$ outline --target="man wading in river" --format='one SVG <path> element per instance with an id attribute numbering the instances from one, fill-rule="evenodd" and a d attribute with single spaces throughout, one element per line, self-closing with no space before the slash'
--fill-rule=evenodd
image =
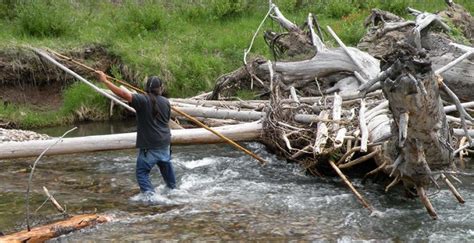
<path id="1" fill-rule="evenodd" d="M 176 186 L 174 170 L 171 161 L 170 146 L 171 136 L 168 124 L 170 117 L 170 103 L 162 94 L 164 89 L 162 80 L 155 76 L 148 78 L 145 89 L 146 94 L 133 94 L 126 90 L 118 87 L 106 79 L 108 77 L 101 71 L 96 71 L 101 81 L 115 94 L 126 100 L 136 111 L 137 123 L 137 133 L 136 146 L 139 150 L 137 158 L 136 171 L 136 176 L 141 192 L 146 195 L 154 193 L 154 188 L 150 181 L 149 174 L 154 165 L 157 165 L 168 188 L 174 189 Z"/>

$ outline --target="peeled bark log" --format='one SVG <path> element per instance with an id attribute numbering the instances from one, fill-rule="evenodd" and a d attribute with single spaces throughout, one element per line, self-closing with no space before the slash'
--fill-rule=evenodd
<path id="1" fill-rule="evenodd" d="M 334 48 L 319 53 L 311 59 L 307 60 L 291 62 L 276 62 L 273 67 L 275 75 L 281 82 L 282 89 L 289 94 L 290 86 L 294 87 L 304 96 L 310 96 L 321 95 L 315 80 L 317 78 L 322 84 L 322 89 L 330 88 L 335 83 L 347 77 L 353 77 L 353 72 L 359 69 L 347 55 L 342 48 Z M 231 95 L 236 91 L 235 87 L 241 86 L 241 82 L 247 82 L 251 78 L 244 74 L 246 70 L 253 69 L 249 72 L 255 73 L 260 80 L 269 80 L 269 70 L 266 61 L 256 60 L 251 67 L 242 68 L 218 80 L 214 89 L 213 93 L 209 98 L 216 99 L 222 95 L 218 94 Z M 348 48 L 360 62 L 371 78 L 379 73 L 379 61 L 366 53 L 354 48 Z M 356 92 L 358 85 L 349 90 L 344 89 L 348 84 L 344 83 L 335 91 L 342 90 L 341 95 Z M 355 78 L 349 82 L 358 82 Z M 266 81 L 266 87 L 270 86 Z M 249 87 L 248 85 L 243 87 Z"/>
<path id="2" fill-rule="evenodd" d="M 106 216 L 94 214 L 87 215 L 78 215 L 68 219 L 47 225 L 42 226 L 31 229 L 31 231 L 23 231 L 8 235 L 0 237 L 0 242 L 43 242 L 50 239 L 55 238 L 62 235 L 88 227 L 89 227 L 106 222 L 110 220 Z"/>
<path id="3" fill-rule="evenodd" d="M 93 152 L 110 150 L 131 149 L 135 148 L 136 137 L 136 133 L 125 133 L 120 134 L 93 136 L 70 138 L 65 138 L 51 149 L 47 151 L 45 155 L 54 155 L 87 152 Z M 37 141 L 19 142 L 14 142 L 2 143 L 0 147 L 0 159 L 7 159 L 36 156 L 56 140 L 35 140 Z M 201 128 L 189 129 L 171 130 L 172 135 L 171 140 L 173 145 L 198 144 L 223 143 L 222 139 L 206 130 Z M 246 123 L 246 124 L 218 127 L 214 129 L 231 139 L 237 141 L 251 141 L 258 140 L 261 136 L 262 125 L 258 123 Z"/>

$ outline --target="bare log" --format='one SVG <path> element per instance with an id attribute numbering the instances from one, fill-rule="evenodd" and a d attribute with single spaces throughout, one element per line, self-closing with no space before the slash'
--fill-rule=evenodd
<path id="1" fill-rule="evenodd" d="M 315 33 L 313 25 L 314 19 L 311 13 L 309 13 L 308 16 L 307 21 L 308 27 L 310 31 L 311 41 L 312 39 L 312 43 L 316 48 L 318 53 L 326 50 L 327 49 L 320 37 Z M 318 28 L 319 34 L 320 32 L 320 31 Z M 319 28 L 319 26 L 317 27 Z"/>
<path id="2" fill-rule="evenodd" d="M 226 109 L 219 109 L 199 107 L 181 107 L 180 110 L 192 116 L 197 117 L 213 118 L 220 119 L 229 119 L 241 121 L 254 121 L 259 120 L 263 118 L 265 114 L 264 112 L 248 111 L 241 111 Z M 173 111 L 172 116 L 177 116 Z"/>
<path id="3" fill-rule="evenodd" d="M 320 81 L 324 81 L 324 90 L 328 87 L 327 82 L 338 81 L 344 78 L 351 77 L 353 72 L 359 69 L 341 48 L 335 48 L 320 52 L 312 58 L 308 60 L 288 62 L 275 62 L 272 66 L 275 74 L 281 82 L 284 91 L 289 92 L 289 87 L 292 86 L 299 90 L 305 96 L 311 96 L 320 95 L 316 83 L 314 83 L 315 77 Z M 247 66 L 237 70 L 232 73 L 219 78 L 214 89 L 213 94 L 209 97 L 214 100 L 224 95 L 227 96 L 233 95 L 239 86 L 249 88 L 250 84 L 244 85 L 251 80 L 249 73 L 255 74 L 261 80 L 265 82 L 265 88 L 269 87 L 269 76 L 270 72 L 266 61 L 261 60 L 257 60 Z M 366 53 L 354 48 L 349 47 L 350 52 L 354 53 L 354 57 L 358 59 L 370 77 L 376 76 L 379 72 L 379 61 Z M 346 94 L 340 94 L 343 96 L 350 94 L 350 92 L 356 92 L 358 85 L 357 81 L 354 77 L 356 86 L 344 90 Z M 341 84 L 340 87 L 345 88 L 346 85 Z"/>
<path id="4" fill-rule="evenodd" d="M 136 133 L 118 134 L 69 138 L 65 138 L 54 147 L 47 151 L 44 155 L 53 155 L 113 150 L 130 149 L 135 148 L 136 138 Z M 7 159 L 36 156 L 47 147 L 56 141 L 52 140 L 35 140 L 37 141 L 19 142 L 13 142 L 3 143 L 0 147 L 0 159 Z M 196 144 L 200 144 L 223 143 L 224 141 L 219 137 L 200 127 L 195 129 L 183 129 L 171 131 L 171 143 L 175 145 Z M 238 141 L 252 141 L 259 140 L 261 136 L 262 127 L 260 123 L 248 123 L 244 124 L 234 125 L 229 126 L 217 127 L 215 129 L 231 139 Z"/>
<path id="5" fill-rule="evenodd" d="M 337 35 L 330 27 L 331 26 L 327 26 L 327 28 L 329 32 L 333 37 L 336 41 L 341 47 L 348 56 L 358 68 L 360 70 L 356 70 L 361 72 L 364 74 L 365 78 L 372 78 L 375 76 L 370 76 L 371 73 L 367 72 L 360 62 L 360 61 L 347 47 Z"/>
<path id="6" fill-rule="evenodd" d="M 365 116 L 365 100 L 363 99 L 361 99 L 361 106 L 359 112 L 359 125 L 361 133 L 361 152 L 365 152 L 367 151 L 368 135 L 369 137 Z"/>
<path id="7" fill-rule="evenodd" d="M 313 148 L 314 153 L 316 154 L 320 154 L 323 150 L 328 138 L 328 129 L 326 124 L 322 121 L 318 122 L 317 127 L 315 142 Z M 328 118 L 330 116 L 329 115 L 326 111 L 322 111 L 319 116 L 319 119 L 323 120 Z"/>
<path id="8" fill-rule="evenodd" d="M 85 215 L 77 215 L 65 220 L 31 229 L 31 231 L 23 231 L 4 236 L 0 236 L 0 242 L 43 242 L 56 237 L 67 234 L 71 232 L 79 230 L 88 227 L 107 222 L 110 220 L 107 216 L 94 214 L 87 214 Z"/>
<path id="9" fill-rule="evenodd" d="M 455 105 L 448 105 L 450 106 L 445 106 L 444 108 L 444 112 L 447 113 L 452 112 L 457 110 L 457 106 Z M 474 101 L 472 102 L 461 103 L 461 106 L 465 108 L 470 108 L 474 107 Z"/>
<path id="10" fill-rule="evenodd" d="M 336 136 L 334 142 L 334 147 L 337 148 L 342 147 L 343 143 L 344 145 L 344 140 L 347 130 L 346 128 L 342 128 L 337 131 Z"/>
<path id="11" fill-rule="evenodd" d="M 419 41 L 414 39 L 420 39 L 421 47 L 425 49 L 428 53 L 432 62 L 433 69 L 441 73 L 446 83 L 462 101 L 470 101 L 474 100 L 474 93 L 469 91 L 474 89 L 474 84 L 472 81 L 474 77 L 474 72 L 472 60 L 465 59 L 461 61 L 467 54 L 460 58 L 464 53 L 472 51 L 472 47 L 465 46 L 457 44 L 453 44 L 454 39 L 442 33 L 441 35 L 436 29 L 429 28 L 432 26 L 445 26 L 437 16 L 415 11 L 419 14 L 418 25 L 411 21 L 407 21 L 402 18 L 381 10 L 373 10 L 372 15 L 365 21 L 372 22 L 373 26 L 369 28 L 367 33 L 362 39 L 358 46 L 362 50 L 368 51 L 372 55 L 378 58 L 383 59 L 387 54 L 393 53 L 398 47 L 397 43 L 413 43 Z M 468 12 L 456 7 L 456 9 L 448 8 L 444 16 L 458 22 L 465 23 L 468 29 L 474 27 L 474 19 L 470 16 Z M 421 36 L 415 37 L 415 33 L 431 21 L 435 21 L 435 24 L 430 24 L 421 32 Z M 450 68 L 445 66 L 457 58 L 460 63 Z M 444 67 L 450 69 L 441 69 Z M 456 19 L 460 17 L 462 20 Z M 391 27 L 398 26 L 395 28 Z"/>
<path id="12" fill-rule="evenodd" d="M 295 24 L 293 23 L 284 16 L 276 5 L 273 4 L 272 6 L 275 15 L 271 15 L 271 17 L 275 20 L 285 29 L 289 31 L 301 31 L 299 27 Z"/>
<path id="13" fill-rule="evenodd" d="M 416 24 L 413 30 L 415 37 L 414 41 L 415 41 L 416 46 L 420 51 L 422 47 L 421 40 L 421 31 L 430 25 L 437 25 L 448 31 L 450 30 L 450 27 L 442 21 L 441 17 L 435 14 L 427 13 L 428 12 L 421 13 L 423 12 L 410 8 L 408 8 L 409 12 L 416 16 Z"/>

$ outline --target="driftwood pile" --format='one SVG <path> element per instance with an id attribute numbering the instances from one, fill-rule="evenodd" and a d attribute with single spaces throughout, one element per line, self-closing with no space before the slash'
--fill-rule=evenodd
<path id="1" fill-rule="evenodd" d="M 366 21 L 367 33 L 356 48 L 346 46 L 328 25 L 327 31 L 339 43 L 337 48 L 326 46 L 317 19 L 310 14 L 301 28 L 284 17 L 278 7 L 272 4 L 265 19 L 270 17 L 284 29 L 284 34 L 268 30 L 263 36 L 274 54 L 274 61 L 259 58 L 247 59 L 251 46 L 244 53 L 244 66 L 219 78 L 213 91 L 190 99 L 170 99 L 173 106 L 211 126 L 223 126 L 219 130 L 233 140 L 242 141 L 261 139 L 270 149 L 291 161 L 299 163 L 307 172 L 319 176 L 334 170 L 354 193 L 363 206 L 374 212 L 373 208 L 343 174 L 371 161 L 375 165 L 365 178 L 381 173 L 387 180 L 386 191 L 398 184 L 403 184 L 407 195 L 418 196 L 432 218 L 436 219 L 437 215 L 425 191 L 432 187 L 440 188 L 439 181 L 444 182 L 461 204 L 464 200 L 450 181 L 456 180 L 457 168 L 464 167 L 463 159 L 474 145 L 473 139 L 474 135 L 472 114 L 474 105 L 474 70 L 472 60 L 474 48 L 465 43 L 460 45 L 448 34 L 450 27 L 445 22 L 445 18 L 452 18 L 452 24 L 463 30 L 465 39 L 473 43 L 474 18 L 460 6 L 449 1 L 448 10 L 435 14 L 408 9 L 417 19 L 411 21 L 382 10 L 374 9 Z M 51 154 L 133 148 L 135 134 L 110 135 L 110 141 L 104 143 L 104 136 L 66 139 Z M 173 144 L 221 142 L 219 138 L 205 131 L 173 130 Z M 45 144 L 39 140 L 26 146 L 31 152 L 14 143 L 4 143 L 0 149 L 1 158 L 31 156 L 42 150 Z M 260 100 L 235 101 L 229 100 L 240 88 L 252 89 L 259 92 Z M 0 239 L 32 239 L 29 232 L 23 232 L 20 238 L 4 238 Z M 107 220 L 93 215 L 92 224 L 103 222 Z M 178 123 L 187 120 L 175 112 L 174 117 Z M 48 231 L 47 234 L 54 237 L 57 233 Z M 69 147 L 68 143 L 82 145 Z M 72 223 L 82 226 L 82 221 Z"/>
<path id="2" fill-rule="evenodd" d="M 456 180 L 457 166 L 464 167 L 463 158 L 472 144 L 472 111 L 468 108 L 474 106 L 474 70 L 472 60 L 473 48 L 465 44 L 458 44 L 449 35 L 450 28 L 443 17 L 464 18 L 452 20 L 453 24 L 461 23 L 468 41 L 474 42 L 469 32 L 474 20 L 461 6 L 451 3 L 448 10 L 434 14 L 408 9 L 416 18 L 414 22 L 375 8 L 366 21 L 367 33 L 357 48 L 346 47 L 328 25 L 327 30 L 341 47 L 335 48 L 327 47 L 322 40 L 322 31 L 315 18 L 310 13 L 303 29 L 286 19 L 276 5 L 271 5 L 269 16 L 287 32 L 281 33 L 267 31 L 264 36 L 279 62 L 258 58 L 247 60 L 248 49 L 245 54 L 243 67 L 219 78 L 213 91 L 195 99 L 173 100 L 175 105 L 180 106 L 191 115 L 205 117 L 209 123 L 233 123 L 263 119 L 263 142 L 274 151 L 291 161 L 300 163 L 310 174 L 321 175 L 332 167 L 350 184 L 340 171 L 348 171 L 367 161 L 374 161 L 377 165 L 366 177 L 379 173 L 385 173 L 388 180 L 386 190 L 400 183 L 405 187 L 407 195 L 418 195 L 432 217 L 436 219 L 437 215 L 425 192 L 432 186 L 439 187 L 438 181 L 444 181 L 460 202 L 465 202 L 449 180 Z M 252 89 L 259 92 L 259 96 L 269 100 L 239 101 L 226 101 L 240 88 Z M 360 195 L 356 194 L 365 207 L 372 208 Z"/>

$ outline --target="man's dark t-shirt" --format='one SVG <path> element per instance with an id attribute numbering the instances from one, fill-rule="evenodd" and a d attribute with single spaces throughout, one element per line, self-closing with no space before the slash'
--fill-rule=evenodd
<path id="1" fill-rule="evenodd" d="M 170 144 L 171 136 L 168 124 L 170 117 L 170 103 L 164 96 L 155 96 L 159 111 L 155 118 L 153 117 L 152 104 L 150 99 L 147 95 L 139 94 L 133 94 L 130 104 L 136 111 L 137 123 L 137 131 L 136 148 L 147 149 L 160 148 Z"/>

